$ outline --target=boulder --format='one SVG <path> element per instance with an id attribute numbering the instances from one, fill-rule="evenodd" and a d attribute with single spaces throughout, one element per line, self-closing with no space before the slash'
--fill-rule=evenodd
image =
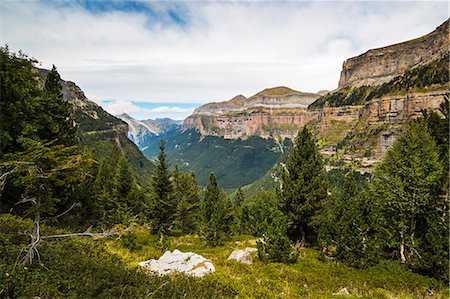
<path id="1" fill-rule="evenodd" d="M 157 260 L 153 259 L 139 263 L 139 265 L 149 270 L 153 273 L 159 275 L 165 275 L 177 272 L 192 276 L 201 277 L 208 273 L 215 272 L 215 268 L 211 262 L 202 256 L 191 252 L 182 252 L 175 249 L 173 252 L 167 251 Z"/>
<path id="2" fill-rule="evenodd" d="M 253 253 L 258 251 L 257 248 L 251 247 L 246 247 L 245 250 L 246 251 L 250 253 Z"/>
<path id="3" fill-rule="evenodd" d="M 234 260 L 241 263 L 248 265 L 252 265 L 253 264 L 253 260 L 252 257 L 248 251 L 244 250 L 234 250 L 230 255 L 227 260 Z"/>

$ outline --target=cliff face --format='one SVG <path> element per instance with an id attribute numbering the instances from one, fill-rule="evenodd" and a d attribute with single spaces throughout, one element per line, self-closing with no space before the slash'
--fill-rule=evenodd
<path id="1" fill-rule="evenodd" d="M 448 89 L 448 65 L 449 21 L 446 21 L 433 32 L 417 39 L 382 48 L 370 50 L 362 55 L 349 59 L 344 63 L 338 89 L 323 96 L 325 92 L 313 93 L 303 93 L 284 87 L 267 89 L 249 98 L 240 95 L 227 102 L 206 104 L 196 109 L 194 113 L 184 121 L 183 129 L 195 128 L 203 135 L 223 136 L 228 139 L 244 138 L 255 135 L 265 138 L 294 138 L 300 128 L 310 121 L 315 121 L 322 132 L 331 128 L 334 122 L 355 123 L 362 118 L 370 124 L 400 124 L 411 118 L 421 116 L 421 109 L 437 109 Z M 332 100 L 337 102 L 330 106 Z M 323 105 L 315 105 L 321 101 Z"/>
<path id="2" fill-rule="evenodd" d="M 293 109 L 256 109 L 252 111 L 248 110 L 238 115 L 226 114 L 219 114 L 215 115 L 211 113 L 207 115 L 195 114 L 187 118 L 184 123 L 184 129 L 195 128 L 203 135 L 222 136 L 227 139 L 243 138 L 256 135 L 265 138 L 294 138 L 297 134 L 299 129 L 312 120 L 316 120 L 322 131 L 329 129 L 334 121 L 354 123 L 363 118 L 370 124 L 400 124 L 412 118 L 420 116 L 422 109 L 438 109 L 448 91 L 434 91 L 421 93 L 409 93 L 405 95 L 387 96 L 372 100 L 365 105 L 336 107 L 325 107 L 321 110 Z"/>
<path id="3" fill-rule="evenodd" d="M 299 92 L 286 87 L 277 87 L 264 90 L 249 98 L 239 95 L 228 101 L 217 103 L 210 103 L 197 108 L 191 116 L 186 119 L 183 124 L 184 129 L 196 128 L 202 135 L 222 136 L 227 139 L 232 139 L 243 138 L 256 135 L 265 138 L 273 137 L 292 138 L 298 129 L 317 116 L 317 112 L 307 110 L 308 105 L 320 97 L 320 94 Z"/>
<path id="4" fill-rule="evenodd" d="M 194 111 L 193 115 L 214 115 L 232 113 L 243 113 L 250 109 L 258 108 L 277 109 L 284 109 L 301 108 L 305 109 L 313 102 L 320 97 L 320 94 L 299 92 L 286 87 L 276 87 L 264 90 L 249 98 L 242 95 L 239 95 L 228 101 L 222 102 L 215 102 L 206 104 L 199 107 Z"/>
<path id="5" fill-rule="evenodd" d="M 76 120 L 79 128 L 82 133 L 91 134 L 98 132 L 103 132 L 114 131 L 127 134 L 128 130 L 128 125 L 121 120 L 109 114 L 93 101 L 89 100 L 79 86 L 77 86 L 74 82 L 62 80 L 60 82 L 62 89 L 63 98 L 72 104 Z M 39 68 L 35 68 L 35 70 L 39 84 L 43 87 L 47 76 L 49 72 L 49 70 Z"/>
<path id="6" fill-rule="evenodd" d="M 449 22 L 448 20 L 432 32 L 419 38 L 386 47 L 370 50 L 363 54 L 349 59 L 344 62 L 339 82 L 339 88 L 350 86 L 356 87 L 364 85 L 380 85 L 403 73 L 408 70 L 426 63 L 441 55 L 448 50 L 449 40 Z"/>

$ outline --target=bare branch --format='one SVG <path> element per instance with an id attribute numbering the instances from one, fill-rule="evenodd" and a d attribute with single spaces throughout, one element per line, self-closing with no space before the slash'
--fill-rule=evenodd
<path id="1" fill-rule="evenodd" d="M 116 232 L 95 233 L 86 232 L 82 232 L 84 233 L 76 233 L 64 234 L 56 235 L 42 236 L 41 239 L 60 238 L 76 236 L 84 236 L 91 237 L 94 239 L 100 239 L 113 236 L 119 236 L 120 234 Z"/>
<path id="2" fill-rule="evenodd" d="M 36 199 L 35 197 L 27 197 L 29 198 L 24 198 L 20 201 L 14 204 L 16 205 L 24 203 L 31 202 L 36 205 L 37 204 Z"/>
<path id="3" fill-rule="evenodd" d="M 66 214 L 71 210 L 76 207 L 78 207 L 82 205 L 78 202 L 76 202 L 72 204 L 67 210 L 56 216 L 54 217 L 57 218 L 61 217 Z"/>

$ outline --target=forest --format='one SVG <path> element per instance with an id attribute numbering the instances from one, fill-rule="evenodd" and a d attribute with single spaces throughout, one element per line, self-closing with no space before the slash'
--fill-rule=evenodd
<path id="1" fill-rule="evenodd" d="M 0 112 L 0 298 L 34 297 L 49 298 L 69 297 L 88 298 L 200 298 L 261 297 L 328 298 L 334 296 L 344 287 L 349 296 L 385 298 L 444 298 L 448 295 L 449 269 L 449 207 L 448 203 L 449 103 L 447 98 L 437 111 L 422 111 L 422 116 L 405 124 L 399 137 L 370 176 L 364 176 L 345 168 L 334 177 L 327 173 L 312 129 L 307 124 L 292 143 L 289 156 L 276 188 L 247 195 L 241 188 L 229 193 L 222 189 L 212 172 L 205 188 L 200 187 L 193 173 L 181 171 L 168 161 L 164 142 L 160 141 L 160 150 L 149 178 L 140 176 L 125 155 L 122 144 L 109 137 L 106 153 L 98 153 L 86 139 L 75 117 L 74 109 L 63 97 L 57 68 L 53 67 L 42 86 L 38 81 L 32 66 L 37 62 L 22 53 L 12 53 L 6 46 L 0 49 L 1 94 Z M 217 266 L 217 272 L 202 279 L 180 275 L 162 276 L 150 275 L 136 265 L 144 259 L 157 258 L 168 249 L 195 251 L 208 257 Z M 231 250 L 246 246 L 256 246 L 255 264 L 251 267 L 225 261 Z"/>

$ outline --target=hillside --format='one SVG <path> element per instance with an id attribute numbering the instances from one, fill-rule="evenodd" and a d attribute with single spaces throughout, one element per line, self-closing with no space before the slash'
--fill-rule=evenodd
<path id="1" fill-rule="evenodd" d="M 74 82 L 61 80 L 62 92 L 64 99 L 72 103 L 73 111 L 78 128 L 78 134 L 81 140 L 94 154 L 97 160 L 101 160 L 107 158 L 111 155 L 113 146 L 118 145 L 121 149 L 134 171 L 134 173 L 139 182 L 143 184 L 149 180 L 153 172 L 154 166 L 141 152 L 135 144 L 128 139 L 128 125 L 123 121 L 108 113 L 95 103 L 87 98 L 82 90 Z M 42 87 L 48 74 L 49 70 L 38 68 L 33 68 Z"/>
<path id="2" fill-rule="evenodd" d="M 201 186 L 206 186 L 209 174 L 213 172 L 222 186 L 227 189 L 233 189 L 243 185 L 248 184 L 258 179 L 271 168 L 281 154 L 280 145 L 273 140 L 269 139 L 265 139 L 255 136 L 249 138 L 245 140 L 238 139 L 234 140 L 227 140 L 222 137 L 212 136 L 203 137 L 195 130 L 190 129 L 182 131 L 175 130 L 151 139 L 144 151 L 145 156 L 152 158 L 156 156 L 159 150 L 158 146 L 160 138 L 166 141 L 166 153 L 172 166 L 176 164 L 183 170 L 188 170 L 194 172 L 198 181 Z M 287 141 L 283 145 L 283 151 L 290 145 Z"/>

